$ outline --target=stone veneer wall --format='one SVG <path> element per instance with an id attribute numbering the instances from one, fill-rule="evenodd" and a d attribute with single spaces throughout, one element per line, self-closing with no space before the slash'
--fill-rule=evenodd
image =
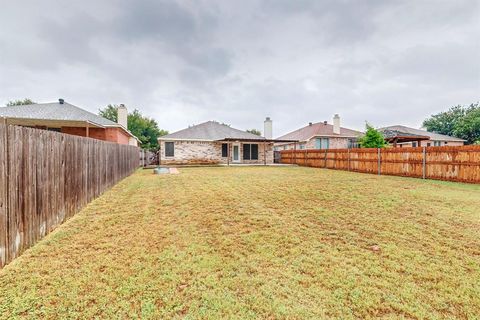
<path id="1" fill-rule="evenodd" d="M 222 143 L 218 142 L 204 141 L 174 141 L 174 157 L 165 157 L 165 150 L 165 141 L 160 141 L 161 153 L 161 165 L 168 165 L 173 164 L 177 165 L 210 164 L 227 164 L 229 160 L 225 157 L 222 157 Z M 259 143 L 259 160 L 243 160 L 243 143 L 240 143 L 240 163 L 249 164 L 263 164 L 265 158 L 263 148 L 263 143 Z M 266 147 L 266 156 L 267 164 L 273 164 L 273 144 L 269 143 Z M 232 163 L 233 153 L 233 141 L 230 145 L 230 163 Z"/>

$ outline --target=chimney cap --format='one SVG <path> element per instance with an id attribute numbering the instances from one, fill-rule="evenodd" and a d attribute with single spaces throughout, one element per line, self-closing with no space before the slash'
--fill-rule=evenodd
<path id="1" fill-rule="evenodd" d="M 124 104 L 119 104 L 118 108 L 126 108 Z"/>
<path id="2" fill-rule="evenodd" d="M 309 126 L 312 126 L 314 124 L 311 122 L 309 122 Z"/>
<path id="3" fill-rule="evenodd" d="M 271 121 L 271 118 L 270 117 L 266 117 L 265 121 Z"/>
<path id="4" fill-rule="evenodd" d="M 335 118 L 339 118 L 339 114 L 335 114 L 334 117 Z"/>
<path id="5" fill-rule="evenodd" d="M 324 121 L 324 125 L 327 125 L 329 123 L 326 121 Z"/>
<path id="6" fill-rule="evenodd" d="M 64 99 L 63 98 L 59 98 L 59 100 L 58 98 L 59 104 L 64 104 Z"/>

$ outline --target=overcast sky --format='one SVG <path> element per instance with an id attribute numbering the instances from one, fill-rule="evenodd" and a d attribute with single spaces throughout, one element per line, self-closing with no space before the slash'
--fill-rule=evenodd
<path id="1" fill-rule="evenodd" d="M 211 1 L 130 1 L 0 0 L 0 106 L 11 100 L 28 97 L 38 102 L 49 102 L 62 98 L 71 103 L 94 112 L 106 105 L 123 103 L 157 120 L 161 128 L 173 131 L 209 120 L 224 122 L 241 129 L 255 128 L 262 129 L 265 116 L 273 118 L 274 137 L 313 122 L 331 120 L 334 113 L 341 114 L 342 126 L 362 130 L 366 119 L 376 127 L 398 124 L 420 127 L 424 118 L 457 104 L 468 104 L 480 100 L 480 0 L 391 1 L 381 0 L 323 1 L 319 0 Z"/>

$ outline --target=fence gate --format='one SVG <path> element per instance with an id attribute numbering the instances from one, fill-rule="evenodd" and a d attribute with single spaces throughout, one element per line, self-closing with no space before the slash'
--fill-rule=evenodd
<path id="1" fill-rule="evenodd" d="M 158 152 L 154 152 L 147 150 L 142 149 L 141 151 L 140 149 L 140 165 L 144 167 L 155 165 L 158 165 Z"/>

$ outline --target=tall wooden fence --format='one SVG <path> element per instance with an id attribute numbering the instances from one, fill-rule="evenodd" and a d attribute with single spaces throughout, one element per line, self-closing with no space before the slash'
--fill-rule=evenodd
<path id="1" fill-rule="evenodd" d="M 64 221 L 75 214 L 85 205 L 121 179 L 132 173 L 139 165 L 139 152 L 137 147 L 122 145 L 86 138 L 42 130 L 0 124 L 0 268 L 17 257 L 25 250 L 30 247 Z"/>
<path id="2" fill-rule="evenodd" d="M 467 146 L 449 147 L 440 147 L 395 148 L 375 149 L 340 149 L 318 150 L 289 150 L 281 151 L 281 163 L 350 171 L 386 175 L 404 176 L 421 178 L 474 183 L 480 183 L 480 146 Z"/>

